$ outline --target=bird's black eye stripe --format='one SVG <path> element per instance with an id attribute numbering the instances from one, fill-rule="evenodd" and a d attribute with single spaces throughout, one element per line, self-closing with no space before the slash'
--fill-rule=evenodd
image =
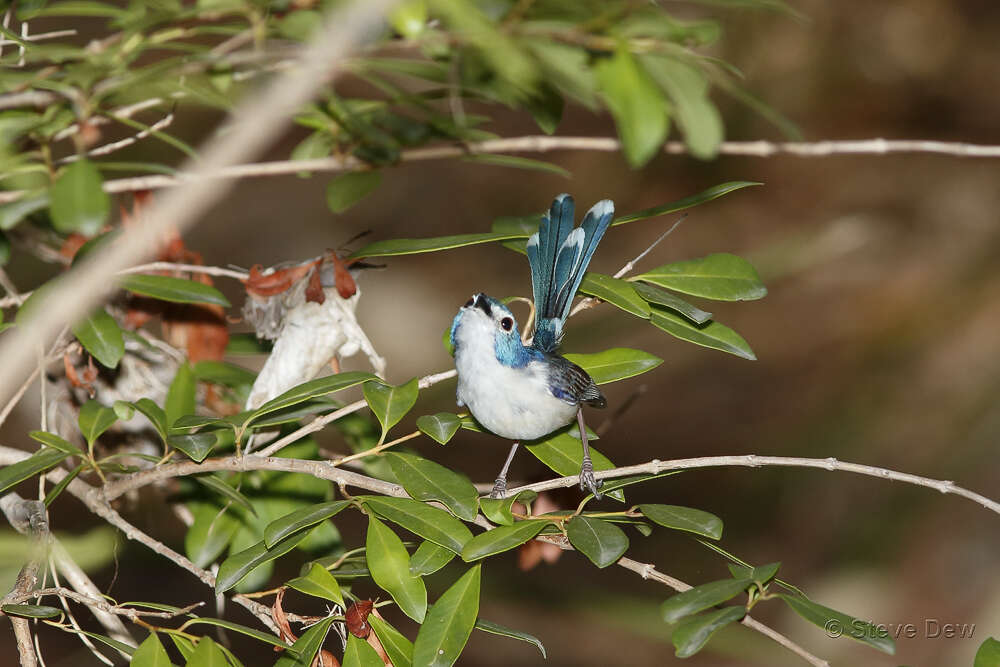
<path id="1" fill-rule="evenodd" d="M 504 317 L 500 323 L 502 328 L 507 331 L 511 330 L 513 326 L 513 322 L 512 318 L 508 317 Z"/>

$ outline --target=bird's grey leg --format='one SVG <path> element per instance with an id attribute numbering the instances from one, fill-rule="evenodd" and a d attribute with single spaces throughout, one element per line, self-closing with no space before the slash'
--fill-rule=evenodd
<path id="1" fill-rule="evenodd" d="M 596 499 L 601 499 L 602 494 L 598 491 L 603 482 L 599 482 L 594 478 L 593 469 L 588 440 L 587 431 L 583 416 L 582 405 L 578 407 L 577 417 L 583 454 L 579 483 L 581 490 L 588 491 L 593 494 Z"/>
<path id="2" fill-rule="evenodd" d="M 503 498 L 506 491 L 508 470 L 520 443 L 515 441 L 511 448 L 508 456 L 497 478 L 496 478 L 494 487 L 489 498 Z"/>

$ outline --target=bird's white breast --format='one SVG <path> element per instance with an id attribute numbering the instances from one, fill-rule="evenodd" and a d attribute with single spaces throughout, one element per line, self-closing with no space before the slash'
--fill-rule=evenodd
<path id="1" fill-rule="evenodd" d="M 456 350 L 455 361 L 458 374 L 458 397 L 480 424 L 497 435 L 514 440 L 526 440 L 539 438 L 569 423 L 575 415 L 577 407 L 553 396 L 549 388 L 547 367 L 540 361 L 533 361 L 523 368 L 511 368 L 500 363 L 496 358 L 494 348 L 494 329 L 491 321 L 470 311 L 464 317 L 456 333 Z"/>

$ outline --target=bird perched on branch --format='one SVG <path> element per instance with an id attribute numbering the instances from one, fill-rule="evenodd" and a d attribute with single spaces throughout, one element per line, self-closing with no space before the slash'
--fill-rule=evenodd
<path id="1" fill-rule="evenodd" d="M 506 489 L 506 475 L 520 441 L 538 439 L 566 425 L 577 417 L 583 453 L 579 485 L 599 497 L 599 486 L 594 477 L 582 407 L 586 405 L 604 408 L 607 402 L 589 374 L 557 353 L 572 303 L 593 254 L 611 222 L 614 210 L 611 200 L 601 200 L 588 211 L 580 226 L 574 229 L 574 201 L 568 194 L 557 195 L 535 234 L 530 237 L 526 248 L 531 271 L 536 317 L 531 344 L 523 345 L 513 313 L 499 301 L 482 293 L 475 294 L 455 315 L 450 334 L 458 377 L 457 398 L 488 431 L 515 441 L 494 486 L 492 497 L 502 496 Z"/>

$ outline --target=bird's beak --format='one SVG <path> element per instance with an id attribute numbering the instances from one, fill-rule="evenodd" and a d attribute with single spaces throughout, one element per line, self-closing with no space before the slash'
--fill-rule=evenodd
<path id="1" fill-rule="evenodd" d="M 492 308 L 488 298 L 482 293 L 478 293 L 472 297 L 472 306 L 481 310 L 487 317 L 492 318 Z"/>

